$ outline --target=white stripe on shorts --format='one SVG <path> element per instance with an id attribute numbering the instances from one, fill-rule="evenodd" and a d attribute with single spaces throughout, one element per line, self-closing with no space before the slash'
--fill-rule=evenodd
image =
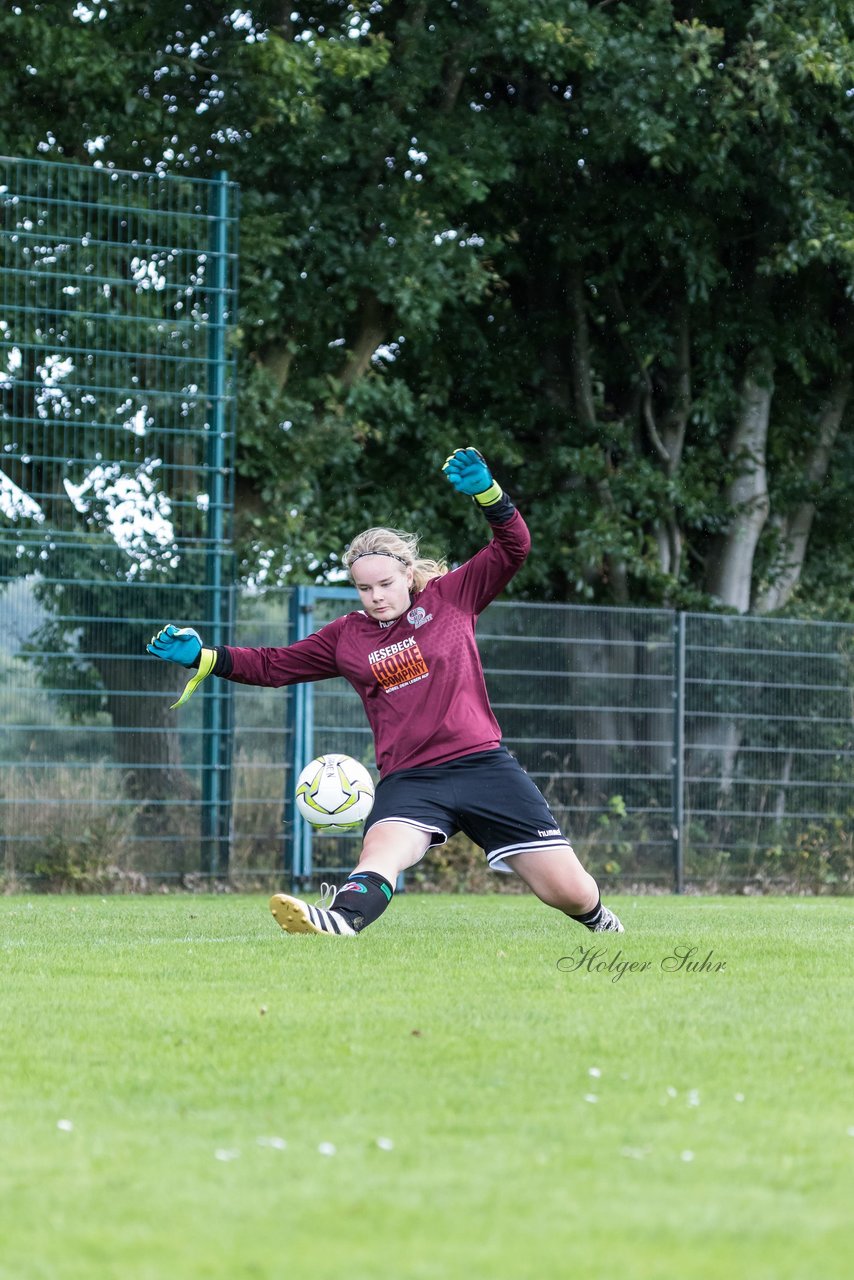
<path id="1" fill-rule="evenodd" d="M 509 857 L 524 853 L 552 849 L 568 850 L 572 853 L 572 847 L 567 839 L 551 839 L 547 840 L 520 843 L 501 847 L 492 851 L 486 855 L 488 864 L 492 870 L 507 872 L 512 871 L 504 860 Z"/>
<path id="2" fill-rule="evenodd" d="M 385 818 L 379 819 L 372 825 L 371 830 L 381 825 L 392 822 L 406 825 L 428 834 L 440 837 L 439 841 L 430 847 L 435 847 L 439 844 L 447 843 L 448 837 L 440 828 L 428 824 L 424 824 L 410 818 L 391 815 Z"/>

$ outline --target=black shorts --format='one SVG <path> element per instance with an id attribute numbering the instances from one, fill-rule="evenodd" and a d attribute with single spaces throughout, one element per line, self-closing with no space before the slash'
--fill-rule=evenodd
<path id="1" fill-rule="evenodd" d="M 504 747 L 474 754 L 435 766 L 397 771 L 378 782 L 373 809 L 365 823 L 365 833 L 379 823 L 395 821 L 417 828 L 431 835 L 430 846 L 441 845 L 460 830 L 484 850 L 490 867 L 498 871 L 511 871 L 504 859 L 517 854 L 545 849 L 570 847 L 540 791 L 513 756 Z"/>

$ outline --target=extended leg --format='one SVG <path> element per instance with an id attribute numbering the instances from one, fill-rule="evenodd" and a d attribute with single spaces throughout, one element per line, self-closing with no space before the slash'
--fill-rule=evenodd
<path id="1" fill-rule="evenodd" d="M 366 834 L 356 871 L 374 871 L 395 884 L 400 874 L 420 861 L 430 846 L 431 834 L 405 823 L 389 821 L 376 823 Z"/>
<path id="2" fill-rule="evenodd" d="M 275 894 L 270 901 L 271 912 L 282 928 L 288 933 L 318 933 L 330 936 L 353 936 L 379 918 L 391 899 L 399 874 L 419 861 L 429 847 L 430 835 L 404 823 L 382 822 L 370 829 L 365 839 L 357 868 L 338 892 L 328 907 L 312 906 L 300 899 L 286 894 Z"/>
<path id="3" fill-rule="evenodd" d="M 563 848 L 538 850 L 518 854 L 507 860 L 508 864 L 542 901 L 576 920 L 592 931 L 623 931 L 623 926 L 611 910 L 602 905 L 596 881 L 583 867 L 570 846 Z"/>

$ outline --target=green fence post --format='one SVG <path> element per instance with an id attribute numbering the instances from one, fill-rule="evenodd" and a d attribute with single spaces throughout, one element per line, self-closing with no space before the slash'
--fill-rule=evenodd
<path id="1" fill-rule="evenodd" d="M 299 740 L 301 718 L 297 701 L 300 685 L 293 685 L 285 688 L 285 742 L 282 853 L 282 869 L 285 881 L 291 888 L 295 887 L 298 861 L 297 838 L 297 821 L 299 816 L 295 803 L 295 780 L 298 772 L 301 747 Z M 287 644 L 293 644 L 300 636 L 300 618 L 303 588 L 292 589 L 289 599 Z"/>
<path id="2" fill-rule="evenodd" d="M 301 682 L 294 687 L 293 713 L 294 722 L 292 770 L 286 774 L 289 791 L 293 792 L 298 774 L 312 757 L 314 749 L 313 710 L 313 686 L 309 683 Z M 292 887 L 297 889 L 303 886 L 311 875 L 312 865 L 311 828 L 293 804 L 292 836 L 293 840 L 292 873 Z M 296 639 L 302 639 L 311 634 L 316 588 L 301 586 L 296 588 Z M 286 797 L 286 814 L 288 810 L 289 797 Z"/>
<path id="3" fill-rule="evenodd" d="M 685 614 L 680 611 L 675 616 L 673 630 L 674 634 L 673 741 L 672 775 L 673 821 L 674 893 L 681 894 L 684 889 L 684 792 L 685 716 L 684 696 L 685 692 Z"/>
<path id="4" fill-rule="evenodd" d="M 226 317 L 228 234 L 228 175 L 221 170 L 210 190 L 209 207 L 211 222 L 210 247 L 207 265 L 209 308 L 208 375 L 209 432 L 208 465 L 210 478 L 206 559 L 207 613 L 206 638 L 212 646 L 225 644 L 229 614 L 230 584 L 225 583 L 223 572 L 228 533 L 225 520 L 227 506 L 226 477 L 228 473 L 226 450 L 227 433 L 226 410 Z M 229 711 L 225 704 L 231 691 L 227 682 L 212 680 L 205 684 L 202 787 L 202 872 L 213 877 L 228 870 L 231 796 L 228 776 L 229 736 Z"/>

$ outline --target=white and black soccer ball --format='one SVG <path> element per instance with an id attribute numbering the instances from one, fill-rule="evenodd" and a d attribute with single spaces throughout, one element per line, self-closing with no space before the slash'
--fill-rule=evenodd
<path id="1" fill-rule="evenodd" d="M 367 769 L 359 762 L 346 754 L 330 753 L 316 757 L 299 773 L 296 789 L 296 806 L 303 818 L 314 827 L 332 831 L 344 831 L 358 829 L 370 813 L 374 800 L 374 783 Z"/>

